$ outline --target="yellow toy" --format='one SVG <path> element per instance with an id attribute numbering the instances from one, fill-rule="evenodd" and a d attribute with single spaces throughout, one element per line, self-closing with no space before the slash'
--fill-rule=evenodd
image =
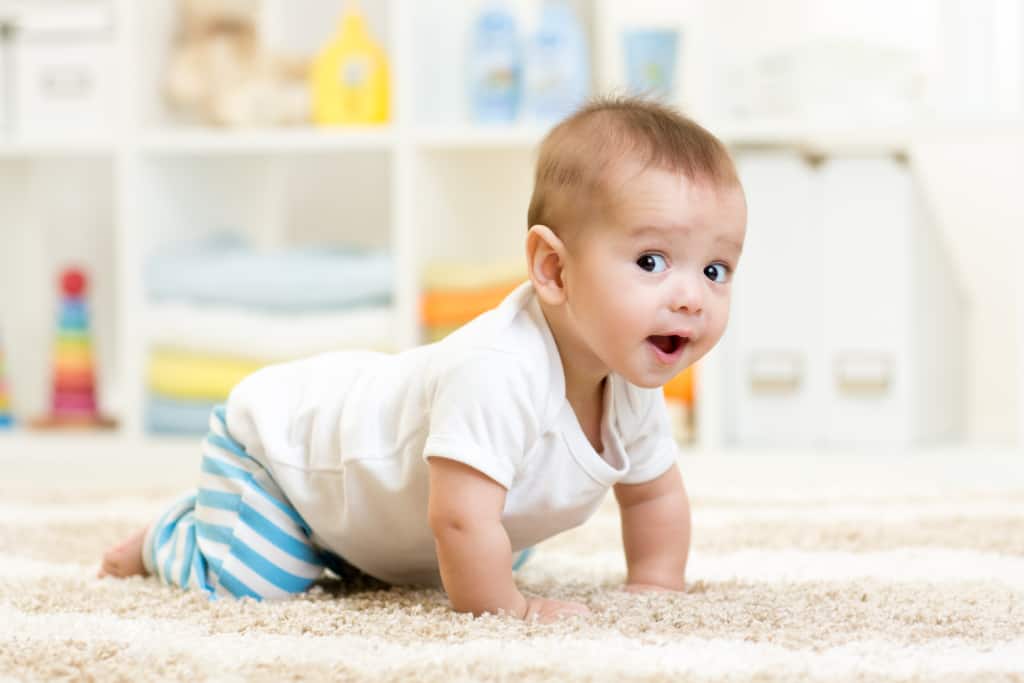
<path id="1" fill-rule="evenodd" d="M 389 88 L 388 65 L 385 51 L 371 36 L 364 17 L 357 4 L 353 3 L 347 7 L 336 36 L 315 58 L 311 71 L 313 121 L 320 125 L 369 124 L 386 123 L 389 117 Z"/>

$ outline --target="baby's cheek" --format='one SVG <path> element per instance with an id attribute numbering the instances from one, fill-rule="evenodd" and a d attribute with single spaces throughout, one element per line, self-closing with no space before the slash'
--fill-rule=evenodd
<path id="1" fill-rule="evenodd" d="M 724 333 L 727 325 L 729 312 L 727 306 L 725 310 L 712 312 L 708 317 L 707 327 L 705 329 L 704 341 L 707 341 L 707 348 L 713 347 L 720 340 Z"/>

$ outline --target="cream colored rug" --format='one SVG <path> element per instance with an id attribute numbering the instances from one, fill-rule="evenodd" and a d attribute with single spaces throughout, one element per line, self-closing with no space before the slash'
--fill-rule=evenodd
<path id="1" fill-rule="evenodd" d="M 191 478 L 190 449 L 178 447 L 160 456 L 113 454 L 101 447 L 80 456 L 67 440 L 53 442 L 52 452 L 26 454 L 0 440 L 0 680 L 152 680 L 527 681 L 1024 681 L 1024 456 L 951 453 L 891 457 L 846 454 L 686 456 L 682 463 L 694 506 L 695 530 L 688 589 L 684 594 L 635 596 L 618 590 L 625 570 L 612 499 L 587 525 L 542 545 L 520 576 L 524 591 L 587 602 L 595 614 L 549 627 L 493 617 L 475 619 L 451 612 L 442 593 L 432 590 L 392 589 L 327 581 L 308 595 L 283 604 L 213 601 L 144 579 L 93 579 L 101 550 L 148 518 Z"/>

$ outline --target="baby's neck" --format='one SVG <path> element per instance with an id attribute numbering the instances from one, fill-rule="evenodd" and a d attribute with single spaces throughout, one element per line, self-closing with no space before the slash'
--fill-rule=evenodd
<path id="1" fill-rule="evenodd" d="M 603 397 L 608 370 L 592 353 L 586 345 L 572 334 L 572 326 L 563 318 L 561 309 L 550 309 L 541 302 L 541 307 L 556 344 L 563 371 L 566 398 L 573 410 L 581 427 L 594 447 L 598 452 L 602 451 L 600 429 L 604 408 Z"/>
<path id="2" fill-rule="evenodd" d="M 586 343 L 575 334 L 571 323 L 564 318 L 564 310 L 547 306 L 540 301 L 540 307 L 556 345 L 564 374 L 566 397 L 573 399 L 588 399 L 601 389 L 608 374 L 608 368 L 593 353 Z"/>

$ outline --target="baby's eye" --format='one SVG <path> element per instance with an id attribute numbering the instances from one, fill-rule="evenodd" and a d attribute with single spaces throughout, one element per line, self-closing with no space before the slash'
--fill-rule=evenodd
<path id="1" fill-rule="evenodd" d="M 658 273 L 662 272 L 668 267 L 664 256 L 657 254 L 644 254 L 638 258 L 636 262 L 639 267 L 647 272 Z"/>
<path id="2" fill-rule="evenodd" d="M 704 272 L 705 276 L 717 283 L 724 283 L 728 281 L 729 277 L 729 268 L 723 264 L 719 263 L 714 263 L 705 267 Z"/>

